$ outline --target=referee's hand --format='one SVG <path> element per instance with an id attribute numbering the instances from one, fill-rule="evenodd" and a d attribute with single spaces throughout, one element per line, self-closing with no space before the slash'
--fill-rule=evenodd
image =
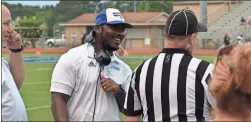
<path id="1" fill-rule="evenodd" d="M 101 86 L 104 91 L 108 92 L 117 93 L 121 91 L 120 87 L 119 86 L 116 82 L 109 78 L 105 78 L 102 73 L 101 75 L 100 73 L 101 82 Z"/>

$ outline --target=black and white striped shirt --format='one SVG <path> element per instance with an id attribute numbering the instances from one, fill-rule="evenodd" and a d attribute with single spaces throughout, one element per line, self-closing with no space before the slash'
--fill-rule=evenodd
<path id="1" fill-rule="evenodd" d="M 135 70 L 133 74 L 129 89 L 126 96 L 125 101 L 123 113 L 128 116 L 136 116 L 143 115 L 143 121 L 198 121 L 209 120 L 209 108 L 215 104 L 214 100 L 208 89 L 207 81 L 211 78 L 211 73 L 214 65 L 191 56 L 186 50 L 182 49 L 177 49 L 165 48 L 159 55 L 151 59 L 147 60 L 138 67 Z"/>

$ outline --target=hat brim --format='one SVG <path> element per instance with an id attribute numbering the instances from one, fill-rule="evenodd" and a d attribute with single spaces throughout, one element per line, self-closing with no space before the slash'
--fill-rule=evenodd
<path id="1" fill-rule="evenodd" d="M 120 25 L 118 24 L 124 25 L 125 28 L 133 28 L 133 26 L 131 24 L 119 21 L 112 21 L 114 22 L 109 22 L 105 24 L 114 25 Z"/>
<path id="2" fill-rule="evenodd" d="M 202 23 L 198 23 L 198 32 L 207 32 L 208 30 L 208 29 L 206 25 Z"/>

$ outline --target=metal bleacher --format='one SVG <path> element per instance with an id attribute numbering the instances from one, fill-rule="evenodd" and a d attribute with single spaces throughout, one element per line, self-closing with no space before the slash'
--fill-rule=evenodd
<path id="1" fill-rule="evenodd" d="M 240 21 L 241 17 L 244 17 L 248 22 L 248 18 L 251 14 L 251 1 L 243 1 L 237 5 L 234 6 L 230 11 L 220 18 L 215 22 L 209 25 L 208 26 L 208 32 L 199 34 L 199 38 L 201 39 L 208 40 L 212 40 L 219 44 L 220 46 L 223 42 L 223 38 L 225 33 L 229 33 L 227 34 L 233 39 L 235 39 L 237 36 L 242 35 L 245 37 L 251 37 L 251 25 L 241 26 L 240 25 Z"/>

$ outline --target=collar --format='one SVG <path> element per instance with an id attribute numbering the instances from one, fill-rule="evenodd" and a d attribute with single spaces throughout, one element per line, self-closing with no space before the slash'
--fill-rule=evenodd
<path id="1" fill-rule="evenodd" d="M 191 55 L 191 53 L 186 50 L 182 48 L 163 48 L 161 52 L 162 53 L 172 54 L 177 53 L 182 53 L 188 55 L 192 56 Z"/>
<path id="2" fill-rule="evenodd" d="M 94 60 L 94 55 L 95 51 L 93 45 L 91 43 L 87 43 L 87 45 L 88 57 L 93 58 Z M 119 63 L 119 59 L 115 53 L 116 52 L 113 52 L 113 56 L 111 56 L 111 62 L 114 62 Z"/>

